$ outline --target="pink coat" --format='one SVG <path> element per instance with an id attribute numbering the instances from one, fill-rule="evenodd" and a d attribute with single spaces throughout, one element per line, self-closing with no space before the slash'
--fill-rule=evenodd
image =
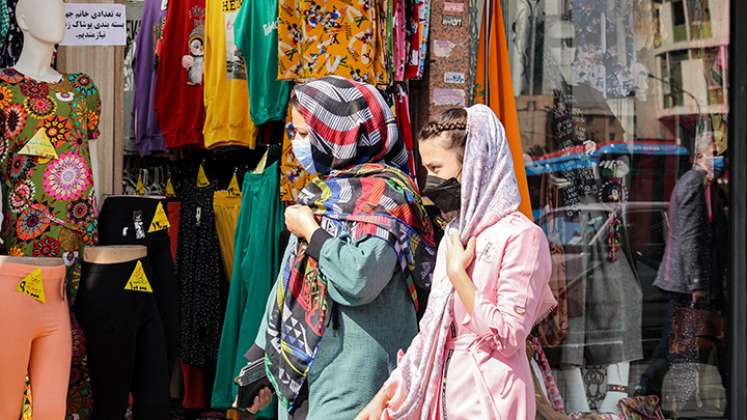
<path id="1" fill-rule="evenodd" d="M 551 259 L 547 240 L 542 230 L 520 213 L 514 212 L 478 234 L 475 262 L 468 272 L 477 289 L 474 312 L 469 314 L 456 294 L 451 309 L 454 321 L 445 354 L 448 359 L 441 375 L 441 383 L 427 386 L 443 387 L 439 393 L 438 406 L 428 410 L 432 414 L 428 420 L 488 419 L 518 420 L 535 418 L 534 384 L 526 353 L 526 339 L 534 324 L 556 304 L 548 286 L 551 270 Z M 388 408 L 395 409 L 405 396 L 396 369 L 386 384 L 391 398 Z M 434 273 L 434 282 L 449 281 L 446 275 L 446 248 L 442 241 Z M 414 340 L 420 340 L 422 335 L 433 332 L 422 330 Z M 382 418 L 389 418 L 386 411 Z"/>

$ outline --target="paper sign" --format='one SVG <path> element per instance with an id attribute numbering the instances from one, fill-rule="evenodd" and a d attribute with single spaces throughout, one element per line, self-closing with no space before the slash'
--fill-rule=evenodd
<path id="1" fill-rule="evenodd" d="M 460 72 L 445 72 L 444 75 L 444 82 L 448 84 L 464 84 L 465 82 L 465 74 Z"/>
<path id="2" fill-rule="evenodd" d="M 238 179 L 236 174 L 235 172 L 229 184 L 227 191 L 228 195 L 232 197 L 241 197 L 241 190 L 239 186 Z"/>
<path id="3" fill-rule="evenodd" d="M 209 187 L 210 183 L 207 177 L 202 164 L 200 164 L 198 171 L 197 181 L 196 183 L 197 187 L 202 188 Z"/>
<path id="4" fill-rule="evenodd" d="M 444 15 L 442 18 L 442 24 L 445 26 L 457 27 L 461 27 L 462 25 L 462 17 L 458 16 Z"/>
<path id="5" fill-rule="evenodd" d="M 435 106 L 458 106 L 462 107 L 466 106 L 466 92 L 462 89 L 452 89 L 436 88 L 433 90 L 432 101 Z"/>
<path id="6" fill-rule="evenodd" d="M 16 287 L 16 291 L 26 295 L 42 303 L 46 302 L 42 276 L 42 272 L 41 268 L 38 268 L 22 279 Z"/>
<path id="7" fill-rule="evenodd" d="M 126 29 L 126 19 L 125 4 L 115 4 L 93 3 L 88 4 L 78 3 L 65 3 L 66 30 L 62 45 L 71 46 L 113 46 L 126 45 L 127 34 Z"/>
<path id="8" fill-rule="evenodd" d="M 452 2 L 444 2 L 444 12 L 447 13 L 463 13 L 464 11 L 465 4 L 464 3 Z"/>
<path id="9" fill-rule="evenodd" d="M 165 230 L 170 228 L 170 224 L 161 202 L 159 202 L 155 213 L 147 233 L 159 232 L 157 231 Z"/>
<path id="10" fill-rule="evenodd" d="M 167 181 L 166 188 L 166 192 L 165 194 L 167 198 L 175 198 L 176 196 L 175 190 L 173 184 L 171 180 L 171 178 L 170 177 Z"/>
<path id="11" fill-rule="evenodd" d="M 47 159 L 58 159 L 58 155 L 49 138 L 43 128 L 41 128 L 36 133 L 22 148 L 18 153 L 24 155 L 35 156 Z"/>
<path id="12" fill-rule="evenodd" d="M 434 54 L 438 57 L 448 57 L 451 55 L 454 48 L 456 44 L 450 41 L 446 40 L 434 40 L 433 42 L 434 50 Z"/>
<path id="13" fill-rule="evenodd" d="M 135 292 L 153 293 L 153 290 L 144 271 L 141 261 L 138 261 L 135 268 L 128 281 L 123 290 L 137 291 Z"/>

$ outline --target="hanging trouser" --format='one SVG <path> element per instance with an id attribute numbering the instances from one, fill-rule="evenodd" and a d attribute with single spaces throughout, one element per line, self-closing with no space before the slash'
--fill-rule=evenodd
<path id="1" fill-rule="evenodd" d="M 279 248 L 280 234 L 284 228 L 283 209 L 279 199 L 278 164 L 272 164 L 261 175 L 247 174 L 244 181 L 242 191 L 242 205 L 235 240 L 235 249 L 233 273 L 221 340 L 216 377 L 213 389 L 212 404 L 213 408 L 226 408 L 231 406 L 237 393 L 234 378 L 246 363 L 243 355 L 253 345 L 266 305 L 266 301 L 279 272 L 281 250 Z"/>
<path id="2" fill-rule="evenodd" d="M 88 361 L 94 401 L 93 420 L 124 419 L 129 403 L 129 394 L 133 396 L 133 420 L 150 419 L 157 420 L 168 419 L 170 405 L 169 386 L 169 368 L 165 335 L 162 320 L 156 303 L 154 283 L 156 275 L 147 257 L 123 263 L 107 264 L 94 264 L 83 261 L 81 281 L 75 305 L 75 313 L 85 333 L 88 351 Z M 145 279 L 135 273 L 139 263 L 142 267 Z M 145 281 L 150 285 L 151 291 L 142 287 Z"/>
<path id="3" fill-rule="evenodd" d="M 66 269 L 62 259 L 17 257 L 0 257 L 0 304 L 4 314 L 0 321 L 0 419 L 18 419 L 21 413 L 27 370 L 30 375 L 33 391 L 33 420 L 56 420 L 65 418 L 67 394 L 71 367 L 72 341 L 69 310 L 66 298 L 65 281 Z M 40 281 L 43 285 L 44 303 L 18 290 L 19 284 L 37 269 L 41 270 Z"/>
<path id="4" fill-rule="evenodd" d="M 103 246 L 114 245 L 145 245 L 148 250 L 148 256 L 153 272 L 151 281 L 157 306 L 162 320 L 166 339 L 169 367 L 175 366 L 177 350 L 179 321 L 178 295 L 168 229 L 150 231 L 159 203 L 165 214 L 167 207 L 167 201 L 158 198 L 135 196 L 112 196 L 105 199 L 99 218 L 99 244 Z"/>
<path id="5" fill-rule="evenodd" d="M 168 231 L 170 239 L 170 247 L 172 255 L 173 260 L 176 261 L 176 255 L 178 243 L 178 234 L 180 222 L 181 201 L 173 200 L 168 201 L 168 208 L 167 212 L 170 225 Z"/>
<path id="6" fill-rule="evenodd" d="M 234 247 L 235 235 L 242 202 L 241 196 L 231 196 L 228 191 L 216 191 L 214 195 L 214 208 L 216 220 L 216 227 L 220 244 L 221 254 L 226 274 L 228 279 L 232 279 L 232 273 L 234 253 Z"/>

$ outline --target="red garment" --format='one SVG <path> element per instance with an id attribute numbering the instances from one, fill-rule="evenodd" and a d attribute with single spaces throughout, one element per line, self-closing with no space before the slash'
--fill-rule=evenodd
<path id="1" fill-rule="evenodd" d="M 182 404 L 183 408 L 191 410 L 201 410 L 209 408 L 209 398 L 207 394 L 207 385 L 208 381 L 206 369 L 189 365 L 180 361 L 182 375 L 184 384 L 184 392 Z"/>
<path id="2" fill-rule="evenodd" d="M 181 202 L 179 201 L 169 201 L 167 207 L 167 217 L 169 221 L 170 226 L 168 232 L 170 239 L 170 246 L 173 260 L 176 261 L 176 253 L 178 242 L 178 234 L 180 222 Z"/>
<path id="3" fill-rule="evenodd" d="M 204 50 L 205 0 L 184 0 L 169 2 L 166 21 L 157 71 L 157 78 L 154 102 L 159 124 L 167 146 L 173 148 L 188 146 L 203 146 L 203 137 L 202 133 L 205 117 L 203 98 L 202 74 L 204 67 Z"/>

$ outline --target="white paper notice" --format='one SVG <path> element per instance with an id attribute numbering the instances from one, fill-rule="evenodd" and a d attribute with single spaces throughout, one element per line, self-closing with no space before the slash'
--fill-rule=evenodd
<path id="1" fill-rule="evenodd" d="M 119 4 L 112 4 L 92 3 L 88 4 L 78 3 L 65 4 L 66 18 L 66 31 L 62 45 L 71 46 L 111 46 L 126 45 L 126 18 L 125 5 Z"/>

